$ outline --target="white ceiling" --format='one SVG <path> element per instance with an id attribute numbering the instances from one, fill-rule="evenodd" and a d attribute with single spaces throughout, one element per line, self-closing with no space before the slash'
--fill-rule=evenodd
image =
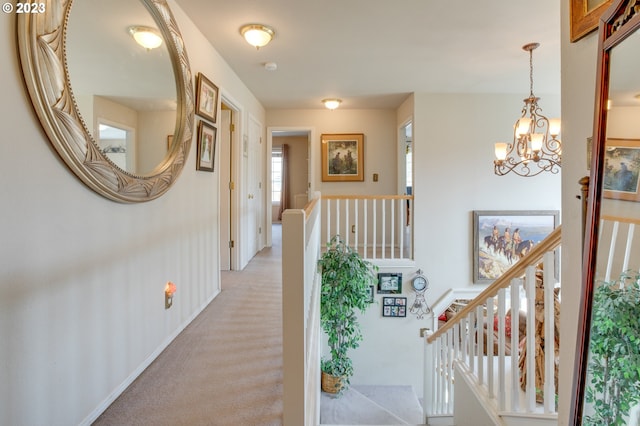
<path id="1" fill-rule="evenodd" d="M 410 93 L 516 93 L 526 97 L 529 93 L 529 58 L 522 45 L 538 41 L 542 46 L 533 52 L 535 95 L 560 94 L 560 2 L 556 0 L 486 0 L 482 1 L 416 0 L 176 0 L 221 55 L 266 108 L 322 108 L 321 99 L 332 96 L 344 99 L 341 108 L 397 108 Z M 249 23 L 262 23 L 274 28 L 277 36 L 270 44 L 258 50 L 248 45 L 239 34 L 239 27 Z M 263 64 L 274 61 L 278 67 L 276 71 L 267 71 Z"/>

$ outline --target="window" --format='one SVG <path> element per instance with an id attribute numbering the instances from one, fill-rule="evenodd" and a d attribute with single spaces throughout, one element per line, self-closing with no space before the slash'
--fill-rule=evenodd
<path id="1" fill-rule="evenodd" d="M 271 175 L 272 183 L 272 203 L 279 203 L 281 199 L 281 194 L 282 184 L 281 180 L 282 176 L 282 149 L 279 147 L 274 147 L 272 150 L 272 177 Z"/>

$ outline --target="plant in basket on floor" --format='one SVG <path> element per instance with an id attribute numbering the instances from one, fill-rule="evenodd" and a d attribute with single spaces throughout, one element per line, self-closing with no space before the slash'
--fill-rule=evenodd
<path id="1" fill-rule="evenodd" d="M 322 391 L 340 394 L 348 387 L 354 371 L 352 361 L 347 354 L 349 350 L 357 348 L 362 339 L 362 335 L 356 313 L 356 309 L 363 312 L 367 309 L 370 303 L 369 286 L 373 285 L 376 281 L 377 266 L 365 260 L 342 240 L 339 235 L 335 235 L 327 245 L 326 250 L 318 261 L 318 265 L 322 276 L 321 287 L 321 325 L 328 337 L 328 343 L 330 350 L 330 358 L 321 361 L 322 378 Z"/>

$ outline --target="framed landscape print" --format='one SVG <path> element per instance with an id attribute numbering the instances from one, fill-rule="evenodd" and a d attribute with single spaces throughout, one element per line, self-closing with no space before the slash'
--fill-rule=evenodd
<path id="1" fill-rule="evenodd" d="M 322 181 L 364 181 L 364 134 L 358 133 L 352 134 L 321 134 Z"/>
<path id="2" fill-rule="evenodd" d="M 605 198 L 626 200 L 629 201 L 640 201 L 640 190 L 639 186 L 640 166 L 640 140 L 614 139 L 607 139 L 604 158 L 603 181 L 603 195 Z"/>
<path id="3" fill-rule="evenodd" d="M 196 170 L 198 170 L 214 172 L 215 153 L 217 129 L 203 121 L 199 121 L 198 126 L 197 162 Z"/>
<path id="4" fill-rule="evenodd" d="M 197 73 L 196 102 L 196 114 L 210 121 L 215 124 L 216 123 L 218 99 L 218 87 L 214 84 L 206 77 L 201 73 Z"/>
<path id="5" fill-rule="evenodd" d="M 497 279 L 522 257 L 528 253 L 533 247 L 549 235 L 558 224 L 559 216 L 559 211 L 553 210 L 542 210 L 540 211 L 474 211 L 473 250 L 473 277 L 474 283 L 490 283 Z"/>

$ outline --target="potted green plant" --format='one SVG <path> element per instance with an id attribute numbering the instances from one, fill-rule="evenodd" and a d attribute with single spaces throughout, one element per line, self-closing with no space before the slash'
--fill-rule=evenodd
<path id="1" fill-rule="evenodd" d="M 370 303 L 370 286 L 375 283 L 377 267 L 370 262 L 365 260 L 342 240 L 339 235 L 335 235 L 327 244 L 326 250 L 322 255 L 318 262 L 321 275 L 321 325 L 328 337 L 328 343 L 330 350 L 330 357 L 321 360 L 322 380 L 322 389 L 326 392 L 341 394 L 350 384 L 350 378 L 353 374 L 353 364 L 348 355 L 349 350 L 357 348 L 362 339 L 362 335 L 356 311 L 364 312 Z"/>
<path id="2" fill-rule="evenodd" d="M 640 401 L 640 272 L 622 274 L 618 280 L 611 282 L 603 282 L 594 289 L 591 327 L 586 401 L 591 405 L 591 410 L 586 411 L 591 415 L 586 415 L 584 425 L 625 425 L 630 409 Z"/>

